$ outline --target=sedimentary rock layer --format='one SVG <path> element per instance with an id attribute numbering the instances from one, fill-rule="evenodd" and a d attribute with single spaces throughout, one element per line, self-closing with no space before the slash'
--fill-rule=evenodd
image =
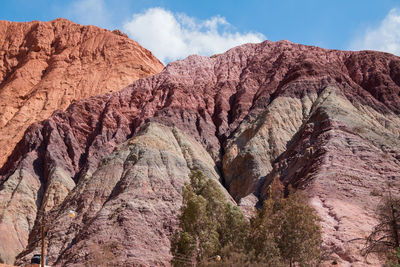
<path id="1" fill-rule="evenodd" d="M 171 63 L 158 75 L 136 81 L 122 91 L 95 97 L 74 103 L 64 112 L 56 112 L 49 119 L 31 126 L 2 169 L 0 197 L 2 219 L 0 229 L 9 229 L 11 242 L 19 245 L 17 251 L 29 243 L 26 250 L 18 257 L 20 262 L 26 261 L 38 247 L 39 211 L 47 211 L 50 222 L 48 249 L 51 263 L 61 266 L 83 264 L 84 260 L 96 261 L 94 251 L 109 255 L 115 266 L 132 265 L 169 265 L 168 239 L 175 225 L 176 214 L 180 203 L 179 188 L 187 178 L 189 170 L 200 168 L 209 176 L 219 180 L 238 203 L 246 210 L 266 197 L 268 185 L 272 177 L 279 176 L 285 183 L 306 191 L 322 219 L 325 246 L 332 250 L 332 256 L 339 265 L 364 266 L 366 261 L 358 252 L 360 244 L 349 240 L 366 235 L 375 222 L 374 209 L 379 199 L 389 186 L 393 193 L 399 193 L 400 145 L 398 139 L 400 131 L 400 59 L 393 55 L 371 51 L 353 52 L 328 50 L 285 42 L 267 42 L 243 45 L 211 58 L 195 56 Z M 79 217 L 72 221 L 67 220 L 66 213 L 69 208 L 78 210 Z"/>
<path id="2" fill-rule="evenodd" d="M 152 75 L 161 71 L 164 66 L 150 52 L 117 30 L 112 32 L 93 26 L 83 26 L 64 19 L 58 19 L 48 22 L 41 22 L 37 21 L 22 23 L 0 21 L 0 148 L 0 165 L 3 165 L 15 145 L 22 137 L 25 130 L 30 124 L 47 118 L 57 109 L 65 110 L 72 102 L 95 95 L 116 91 L 130 84 L 135 80 Z"/>

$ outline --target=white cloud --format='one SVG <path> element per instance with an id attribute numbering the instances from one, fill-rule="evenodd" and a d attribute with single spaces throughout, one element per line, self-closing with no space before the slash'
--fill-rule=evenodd
<path id="1" fill-rule="evenodd" d="M 111 24 L 111 13 L 108 9 L 104 1 L 105 0 L 79 0 L 73 2 L 68 6 L 64 12 L 67 18 L 84 25 L 94 25 L 105 28 L 110 28 Z"/>
<path id="2" fill-rule="evenodd" d="M 354 40 L 351 44 L 351 49 L 358 50 L 376 50 L 383 51 L 395 54 L 400 56 L 400 10 L 395 8 L 394 7 L 382 21 L 378 27 L 366 30 L 365 34 L 361 37 Z"/>
<path id="3" fill-rule="evenodd" d="M 173 60 L 180 59 L 192 54 L 197 54 L 207 56 L 218 53 L 221 53 L 235 46 L 245 43 L 261 42 L 267 38 L 262 33 L 243 33 L 230 31 L 232 27 L 222 16 L 216 16 L 206 20 L 201 21 L 183 14 L 175 14 L 162 8 L 156 8 L 151 8 L 142 13 L 134 14 L 131 20 L 124 24 L 124 29 L 132 39 L 136 40 L 143 46 L 151 51 L 163 62 L 168 62 Z"/>

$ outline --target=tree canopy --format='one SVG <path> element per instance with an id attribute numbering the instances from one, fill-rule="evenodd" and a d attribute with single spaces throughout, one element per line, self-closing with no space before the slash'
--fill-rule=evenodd
<path id="1" fill-rule="evenodd" d="M 285 266 L 315 266 L 320 259 L 322 241 L 319 220 L 312 208 L 307 205 L 305 197 L 298 193 L 293 193 L 284 198 L 284 187 L 278 179 L 273 179 L 270 184 L 268 198 L 250 221 L 246 219 L 239 208 L 233 204 L 226 198 L 217 182 L 204 176 L 200 171 L 190 173 L 190 183 L 184 185 L 183 192 L 183 202 L 179 219 L 179 228 L 171 238 L 172 265 L 177 266 L 191 266 L 194 262 L 201 266 L 272 266 L 276 267 Z M 219 262 L 217 256 L 221 257 Z"/>

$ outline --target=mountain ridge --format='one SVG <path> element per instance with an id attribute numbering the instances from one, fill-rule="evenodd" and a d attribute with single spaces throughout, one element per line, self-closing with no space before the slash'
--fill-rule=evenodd
<path id="1" fill-rule="evenodd" d="M 74 103 L 64 112 L 55 112 L 49 119 L 31 126 L 2 169 L 0 198 L 8 201 L 8 206 L 2 208 L 2 214 L 10 213 L 19 206 L 17 199 L 23 199 L 32 209 L 19 211 L 13 218 L 30 237 L 28 248 L 17 258 L 19 263 L 26 261 L 39 244 L 35 241 L 38 231 L 39 210 L 48 211 L 54 224 L 49 230 L 51 261 L 58 265 L 69 266 L 81 263 L 96 251 L 112 251 L 115 266 L 126 264 L 167 265 L 170 258 L 168 239 L 176 225 L 175 217 L 180 205 L 179 185 L 183 184 L 191 170 L 199 169 L 222 183 L 242 208 L 250 208 L 265 197 L 265 189 L 272 177 L 279 176 L 283 182 L 305 190 L 309 196 L 311 204 L 322 218 L 324 233 L 324 245 L 332 249 L 334 259 L 342 266 L 363 266 L 365 261 L 358 251 L 363 244 L 348 244 L 348 240 L 368 234 L 375 222 L 373 210 L 377 197 L 370 194 L 373 189 L 382 191 L 382 184 L 391 181 L 394 190 L 399 190 L 400 120 L 400 58 L 389 54 L 367 51 L 356 52 L 333 50 L 295 44 L 286 41 L 265 43 L 241 45 L 213 58 L 191 56 L 181 61 L 169 63 L 161 73 L 135 82 L 121 91 L 94 97 Z M 74 223 L 62 215 L 70 208 L 77 210 L 80 215 Z M 125 251 L 119 252 L 108 247 L 108 240 L 115 240 Z M 144 230 L 150 234 L 148 238 L 140 235 Z M 162 243 L 161 250 L 153 247 Z M 105 192 L 100 184 L 107 184 Z M 140 244 L 136 249 L 130 244 Z M 118 209 L 119 215 L 112 215 Z"/>
<path id="2" fill-rule="evenodd" d="M 0 166 L 4 163 L 12 148 L 21 138 L 23 133 L 30 124 L 48 118 L 52 112 L 58 109 L 64 110 L 73 102 L 90 96 L 118 90 L 136 80 L 159 72 L 163 67 L 162 63 L 147 50 L 117 30 L 112 32 L 93 26 L 83 26 L 64 19 L 57 19 L 47 22 L 34 21 L 30 22 L 16 22 L 0 21 L 0 134 L 4 137 L 0 140 L 0 144 L 3 148 L 0 154 Z"/>

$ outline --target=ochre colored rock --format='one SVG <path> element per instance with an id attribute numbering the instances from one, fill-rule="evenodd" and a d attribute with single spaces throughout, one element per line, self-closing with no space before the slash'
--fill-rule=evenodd
<path id="1" fill-rule="evenodd" d="M 95 263 L 102 254 L 115 266 L 134 265 L 169 265 L 169 238 L 176 224 L 176 217 L 181 201 L 179 190 L 190 170 L 201 169 L 209 176 L 220 181 L 236 201 L 249 213 L 253 205 L 267 197 L 268 185 L 272 177 L 279 176 L 282 181 L 308 193 L 310 201 L 321 217 L 324 234 L 324 246 L 332 250 L 332 256 L 339 266 L 365 266 L 366 262 L 358 250 L 362 244 L 350 240 L 366 236 L 376 222 L 374 210 L 379 200 L 379 194 L 384 194 L 389 183 L 392 194 L 400 194 L 400 96 L 400 58 L 389 54 L 369 51 L 353 52 L 329 50 L 286 42 L 267 42 L 240 46 L 212 58 L 193 56 L 169 64 L 161 73 L 135 82 L 121 91 L 94 97 L 74 103 L 65 112 L 57 111 L 48 120 L 31 125 L 1 170 L 0 211 L 2 215 L 0 226 L 11 234 L 7 237 L 19 250 L 26 249 L 18 256 L 17 263 L 26 262 L 38 249 L 40 210 L 46 211 L 49 222 L 48 246 L 50 263 L 59 266 L 76 266 L 88 260 Z M 69 209 L 77 210 L 78 216 L 72 221 L 66 216 Z M 0 253 L 4 256 L 4 249 L 0 239 Z M 379 266 L 379 262 L 371 260 L 371 266 Z"/>
<path id="2" fill-rule="evenodd" d="M 75 101 L 95 95 L 116 91 L 130 84 L 135 80 L 152 75 L 161 71 L 164 66 L 150 52 L 117 31 L 112 32 L 92 26 L 83 26 L 64 19 L 58 19 L 48 22 L 41 22 L 37 21 L 22 23 L 0 21 L 0 165 L 3 165 L 17 142 L 21 139 L 26 128 L 33 123 L 47 118 L 57 109 L 65 110 L 69 105 Z"/>

